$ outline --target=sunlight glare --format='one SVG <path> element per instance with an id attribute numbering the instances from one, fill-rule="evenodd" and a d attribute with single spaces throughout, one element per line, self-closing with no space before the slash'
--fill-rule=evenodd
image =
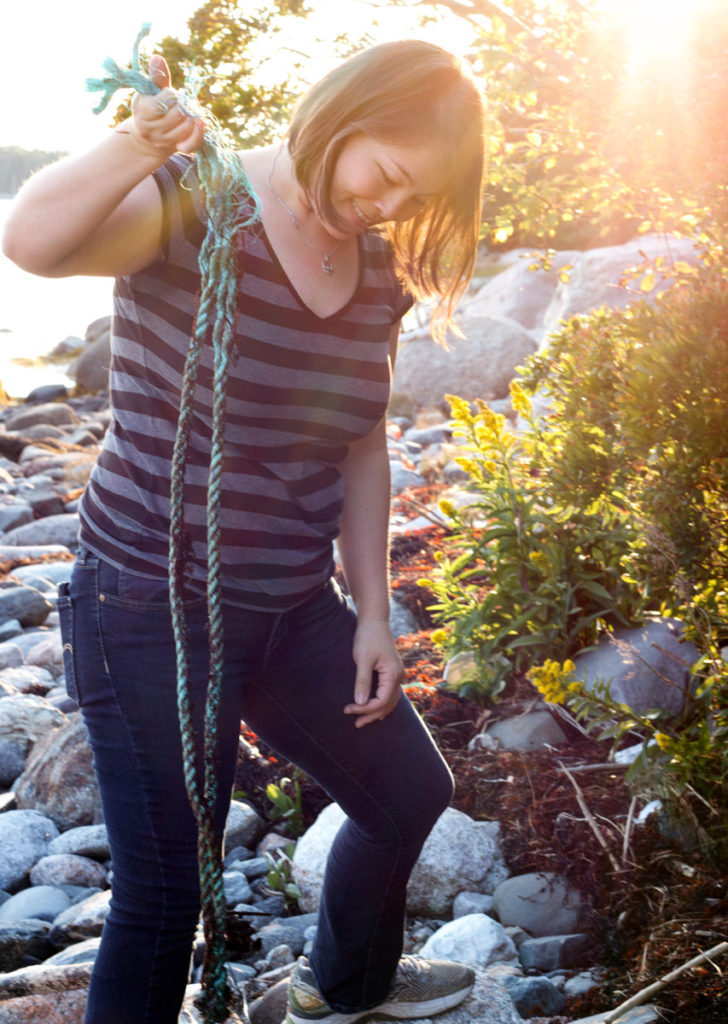
<path id="1" fill-rule="evenodd" d="M 656 60 L 662 62 L 677 57 L 684 48 L 693 8 L 687 0 L 602 0 L 602 6 L 623 28 L 629 38 L 633 65 L 637 67 Z"/>

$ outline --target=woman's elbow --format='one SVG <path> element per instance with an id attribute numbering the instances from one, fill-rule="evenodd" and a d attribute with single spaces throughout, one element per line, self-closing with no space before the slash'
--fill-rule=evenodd
<path id="1" fill-rule="evenodd" d="M 4 256 L 22 270 L 38 276 L 49 277 L 61 276 L 49 260 L 47 251 L 39 240 L 39 231 L 16 223 L 11 219 L 7 223 L 0 239 L 0 246 Z"/>

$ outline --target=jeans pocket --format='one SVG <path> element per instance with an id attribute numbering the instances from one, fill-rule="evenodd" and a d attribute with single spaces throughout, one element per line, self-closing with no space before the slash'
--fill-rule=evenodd
<path id="1" fill-rule="evenodd" d="M 59 617 L 62 642 L 62 651 L 66 690 L 69 697 L 80 707 L 80 698 L 76 671 L 74 645 L 74 611 L 68 582 L 61 582 L 58 588 L 58 599 L 57 606 Z"/>

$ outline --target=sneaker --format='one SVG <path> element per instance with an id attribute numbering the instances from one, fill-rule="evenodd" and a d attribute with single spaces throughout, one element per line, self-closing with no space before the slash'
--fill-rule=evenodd
<path id="1" fill-rule="evenodd" d="M 283 1024 L 353 1024 L 371 1017 L 399 1020 L 415 1019 L 446 1011 L 456 1006 L 466 998 L 474 985 L 474 972 L 469 967 L 453 962 L 428 960 L 416 957 L 405 956 L 400 959 L 392 986 L 385 1000 L 373 1008 L 351 1013 L 342 1013 L 332 1010 L 318 990 L 313 974 L 305 958 L 300 959 L 293 973 L 289 987 L 287 1011 Z"/>

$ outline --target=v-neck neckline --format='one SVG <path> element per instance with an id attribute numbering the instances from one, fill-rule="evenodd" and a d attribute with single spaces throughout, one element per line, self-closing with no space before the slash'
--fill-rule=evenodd
<path id="1" fill-rule="evenodd" d="M 259 236 L 264 243 L 274 263 L 285 282 L 290 292 L 299 304 L 309 315 L 322 322 L 327 322 L 343 315 L 350 307 L 358 296 L 362 283 L 364 268 L 365 249 L 362 243 L 363 233 L 356 236 L 358 265 L 355 285 L 349 298 L 337 309 L 326 316 L 322 316 L 315 312 L 303 299 L 284 268 L 269 237 L 267 230 L 261 220 Z"/>

